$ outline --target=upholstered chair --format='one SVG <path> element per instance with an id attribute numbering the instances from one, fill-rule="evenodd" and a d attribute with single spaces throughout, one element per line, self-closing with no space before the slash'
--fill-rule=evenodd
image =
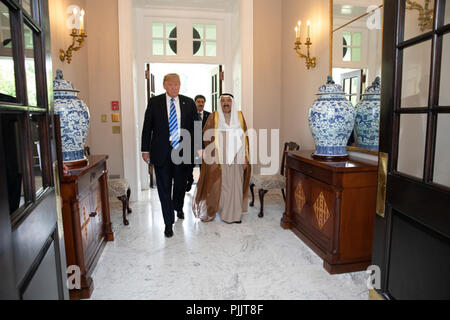
<path id="1" fill-rule="evenodd" d="M 286 185 L 286 179 L 284 173 L 286 155 L 285 157 L 286 151 L 300 150 L 300 146 L 294 142 L 287 142 L 284 146 L 284 150 L 282 158 L 280 173 L 273 175 L 267 175 L 255 174 L 251 176 L 250 183 L 250 188 L 252 196 L 252 200 L 249 205 L 253 207 L 254 205 L 254 188 L 257 187 L 260 203 L 260 211 L 258 217 L 262 218 L 264 215 L 264 197 L 266 193 L 270 190 L 274 190 L 281 189 L 284 201 L 286 201 L 285 191 Z"/>

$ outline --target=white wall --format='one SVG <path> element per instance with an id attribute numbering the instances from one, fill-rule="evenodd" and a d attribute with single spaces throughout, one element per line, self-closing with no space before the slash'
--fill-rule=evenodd
<path id="1" fill-rule="evenodd" d="M 314 150 L 315 146 L 308 122 L 308 110 L 316 98 L 315 94 L 320 86 L 326 83 L 329 67 L 329 0 L 305 1 L 283 0 L 282 13 L 282 28 L 281 32 L 282 40 L 281 46 L 282 50 L 282 87 L 281 132 L 281 141 L 295 141 L 305 150 Z M 312 43 L 311 54 L 317 58 L 317 66 L 313 69 L 307 70 L 304 59 L 298 58 L 294 50 L 295 35 L 294 28 L 298 20 L 311 21 L 311 39 Z"/>
<path id="2" fill-rule="evenodd" d="M 54 76 L 57 69 L 62 69 L 65 79 L 71 81 L 80 92 L 78 96 L 88 105 L 91 117 L 91 123 L 86 145 L 90 146 L 91 154 L 105 154 L 109 155 L 108 164 L 109 175 L 116 175 L 123 176 L 124 172 L 122 145 L 121 135 L 112 135 L 111 108 L 111 101 L 120 100 L 119 66 L 119 52 L 117 2 L 108 0 L 98 0 L 94 1 L 78 0 L 73 1 L 63 0 L 49 0 L 53 69 Z M 71 64 L 59 60 L 59 50 L 68 48 L 72 41 L 69 35 L 71 31 L 66 25 L 69 15 L 66 9 L 71 5 L 77 5 L 86 10 L 86 22 L 85 29 L 88 36 L 83 47 L 78 51 L 74 52 Z M 101 123 L 101 114 L 106 114 L 108 118 L 108 123 Z"/>
<path id="3" fill-rule="evenodd" d="M 96 154 L 109 154 L 108 165 L 109 175 L 124 177 L 123 151 L 122 134 L 112 134 L 112 126 L 120 126 L 123 131 L 122 123 L 113 123 L 111 119 L 112 110 L 111 105 L 112 101 L 120 101 L 120 70 L 119 66 L 118 11 L 117 1 L 103 0 L 98 0 L 94 1 L 86 1 L 87 4 L 86 11 L 89 15 L 89 21 L 88 38 L 89 46 L 87 49 L 88 57 L 89 83 L 89 99 L 91 110 L 91 153 Z M 130 106 L 126 104 L 121 104 L 120 107 L 125 113 Z M 107 123 L 100 122 L 102 114 L 107 115 Z"/>

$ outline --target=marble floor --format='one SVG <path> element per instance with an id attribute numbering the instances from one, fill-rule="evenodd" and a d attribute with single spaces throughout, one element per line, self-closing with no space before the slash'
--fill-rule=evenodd
<path id="1" fill-rule="evenodd" d="M 145 200 L 132 203 L 133 213 L 127 217 L 131 224 L 126 227 L 122 224 L 121 205 L 118 201 L 111 200 L 111 216 L 115 233 L 115 241 L 107 244 L 93 274 L 95 288 L 90 299 L 151 300 L 300 300 L 345 300 L 349 299 L 368 300 L 368 291 L 366 284 L 367 273 L 360 272 L 338 275 L 329 275 L 322 266 L 322 260 L 289 230 L 283 230 L 280 226 L 280 220 L 284 205 L 281 193 L 271 191 L 266 195 L 265 208 L 265 217 L 261 219 L 257 217 L 259 202 L 244 215 L 242 224 L 227 225 L 218 219 L 206 224 L 194 218 L 190 210 L 193 192 L 187 193 L 185 201 L 185 220 L 177 220 L 174 226 L 174 237 L 169 239 L 164 237 L 164 225 L 157 190 L 153 189 L 144 193 Z"/>

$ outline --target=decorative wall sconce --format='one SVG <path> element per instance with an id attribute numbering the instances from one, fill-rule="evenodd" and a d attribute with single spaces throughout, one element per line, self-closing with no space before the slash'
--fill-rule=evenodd
<path id="1" fill-rule="evenodd" d="M 407 0 L 406 1 L 406 10 L 418 10 L 419 16 L 418 21 L 419 19 L 419 24 L 420 29 L 422 32 L 426 30 L 431 30 L 433 26 L 433 20 L 434 10 L 433 8 L 429 9 L 430 0 L 425 0 L 425 2 L 424 6 L 423 6 L 415 1 Z"/>
<path id="2" fill-rule="evenodd" d="M 60 59 L 63 63 L 66 59 L 68 64 L 70 64 L 72 59 L 72 55 L 74 51 L 80 50 L 83 46 L 86 36 L 84 26 L 84 20 L 85 12 L 83 8 L 80 13 L 79 21 L 80 23 L 80 29 L 74 28 L 72 29 L 72 33 L 69 35 L 73 38 L 72 43 L 66 51 L 60 48 Z M 78 13 L 75 7 L 73 10 L 73 14 L 76 18 Z M 75 44 L 78 42 L 78 45 Z"/>
<path id="3" fill-rule="evenodd" d="M 307 48 L 307 54 L 305 55 L 301 53 L 301 44 L 302 44 L 300 39 L 301 33 L 301 21 L 298 21 L 298 25 L 295 27 L 296 37 L 295 47 L 294 50 L 296 50 L 298 57 L 307 59 L 306 60 L 306 66 L 308 70 L 315 67 L 316 65 L 316 58 L 310 56 L 310 46 L 312 45 L 310 35 L 310 21 L 307 22 L 307 35 L 305 44 Z"/>

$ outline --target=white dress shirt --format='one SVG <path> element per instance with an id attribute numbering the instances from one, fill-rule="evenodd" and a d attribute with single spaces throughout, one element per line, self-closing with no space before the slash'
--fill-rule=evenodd
<path id="1" fill-rule="evenodd" d="M 174 102 L 177 116 L 178 132 L 178 135 L 180 139 L 181 137 L 181 112 L 180 105 L 179 96 L 178 96 L 174 98 Z M 167 108 L 168 118 L 170 121 L 170 107 L 172 102 L 171 101 L 172 98 L 168 95 L 166 93 Z"/>

